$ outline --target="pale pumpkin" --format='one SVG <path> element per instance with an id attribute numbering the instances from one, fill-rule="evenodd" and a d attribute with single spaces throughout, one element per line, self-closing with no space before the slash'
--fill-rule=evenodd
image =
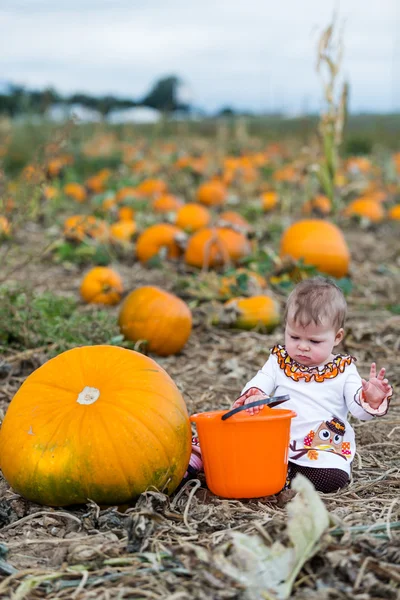
<path id="1" fill-rule="evenodd" d="M 122 334 L 128 339 L 136 342 L 141 340 L 146 341 L 148 350 L 162 356 L 166 356 L 178 353 L 186 343 L 189 338 L 192 327 L 192 316 L 189 307 L 178 297 L 155 286 L 143 286 L 131 292 L 125 299 L 119 314 L 118 323 Z"/>
<path id="2" fill-rule="evenodd" d="M 86 274 L 81 283 L 80 290 L 80 294 L 84 301 L 88 303 L 112 305 L 116 304 L 120 301 L 123 290 L 123 284 L 119 274 L 110 268 L 98 266 L 93 268 Z"/>
<path id="3" fill-rule="evenodd" d="M 251 249 L 250 244 L 246 237 L 241 233 L 228 228 L 206 228 L 198 231 L 189 238 L 185 254 L 185 262 L 191 266 L 200 267 L 212 267 L 225 264 L 235 263 L 240 259 L 249 254 Z"/>
<path id="4" fill-rule="evenodd" d="M 140 262 L 146 262 L 163 251 L 166 253 L 166 257 L 170 259 L 178 258 L 182 253 L 181 247 L 176 241 L 185 234 L 179 228 L 171 224 L 162 224 L 164 223 L 151 226 L 141 233 L 137 240 L 136 249 L 136 256 Z"/>
<path id="5" fill-rule="evenodd" d="M 137 352 L 114 346 L 103 345 L 74 348 L 50 360 L 31 374 L 22 385 L 10 403 L 0 431 L 0 446 L 1 468 L 5 478 L 14 490 L 30 501 L 52 506 L 62 506 L 85 503 L 91 500 L 99 504 L 116 505 L 129 502 L 149 488 L 171 493 L 178 485 L 187 468 L 191 450 L 191 429 L 184 400 L 171 378 L 155 361 Z"/>
<path id="6" fill-rule="evenodd" d="M 196 203 L 188 203 L 180 208 L 177 212 L 176 216 L 175 225 L 190 233 L 194 232 L 208 225 L 211 221 L 211 215 L 209 211 L 206 207 Z"/>
<path id="7" fill-rule="evenodd" d="M 231 324 L 236 328 L 248 330 L 258 328 L 266 331 L 270 331 L 278 325 L 280 321 L 280 308 L 278 302 L 269 296 L 260 295 L 247 298 L 234 298 L 225 303 L 224 307 L 227 315 L 231 314 L 232 318 Z"/>
<path id="8" fill-rule="evenodd" d="M 344 276 L 348 273 L 350 261 L 350 255 L 348 247 L 343 235 L 339 228 L 335 225 L 327 221 L 315 219 L 308 219 L 299 221 L 291 225 L 284 233 L 281 239 L 280 248 L 280 254 L 282 258 L 287 257 L 297 260 L 303 259 L 305 264 L 310 265 L 314 265 L 319 271 L 339 278 Z"/>

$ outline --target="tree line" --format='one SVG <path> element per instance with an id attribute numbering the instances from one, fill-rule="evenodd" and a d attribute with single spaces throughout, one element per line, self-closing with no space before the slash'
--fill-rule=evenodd
<path id="1" fill-rule="evenodd" d="M 66 105 L 79 104 L 97 111 L 106 119 L 113 111 L 139 106 L 145 106 L 157 109 L 165 113 L 172 113 L 178 110 L 186 111 L 190 110 L 190 105 L 179 101 L 178 90 L 181 81 L 177 76 L 173 75 L 158 79 L 148 93 L 142 98 L 136 100 L 129 98 L 120 98 L 113 95 L 96 96 L 83 93 L 76 93 L 69 95 L 61 95 L 53 88 L 47 88 L 43 90 L 29 90 L 22 86 L 10 84 L 6 91 L 0 92 L 0 114 L 12 117 L 29 113 L 33 114 L 44 115 L 51 106 L 59 104 Z"/>

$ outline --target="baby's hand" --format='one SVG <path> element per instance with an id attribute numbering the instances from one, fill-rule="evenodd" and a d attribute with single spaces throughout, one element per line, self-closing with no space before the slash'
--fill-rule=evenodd
<path id="1" fill-rule="evenodd" d="M 369 381 L 362 379 L 362 389 L 364 398 L 371 408 L 377 409 L 385 398 L 391 393 L 392 389 L 388 382 L 388 380 L 384 378 L 385 374 L 385 368 L 381 368 L 380 372 L 376 375 L 376 364 L 372 363 L 371 365 Z"/>
<path id="2" fill-rule="evenodd" d="M 263 399 L 268 398 L 268 395 L 263 392 L 258 388 L 252 387 L 243 394 L 238 398 L 237 398 L 232 407 L 232 408 L 236 408 L 240 406 L 248 404 L 255 401 Z M 261 406 L 250 408 L 246 410 L 249 414 L 254 415 L 264 408 L 262 404 Z"/>

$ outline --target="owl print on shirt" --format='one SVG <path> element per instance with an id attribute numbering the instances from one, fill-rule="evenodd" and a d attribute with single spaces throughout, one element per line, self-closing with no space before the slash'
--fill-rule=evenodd
<path id="1" fill-rule="evenodd" d="M 350 443 L 343 440 L 346 432 L 344 421 L 333 415 L 330 420 L 323 421 L 316 430 L 312 430 L 304 437 L 304 449 L 297 449 L 295 444 L 290 446 L 293 451 L 300 451 L 296 456 L 292 456 L 293 460 L 305 455 L 311 460 L 318 460 L 320 452 L 329 452 L 340 456 L 346 460 L 351 456 Z"/>

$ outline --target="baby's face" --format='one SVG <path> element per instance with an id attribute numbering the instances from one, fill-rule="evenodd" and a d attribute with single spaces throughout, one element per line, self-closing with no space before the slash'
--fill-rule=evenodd
<path id="1" fill-rule="evenodd" d="M 317 366 L 326 363 L 333 359 L 332 352 L 334 346 L 338 344 L 343 337 L 343 329 L 335 330 L 331 324 L 325 323 L 318 325 L 312 323 L 306 327 L 303 327 L 299 324 L 293 321 L 288 314 L 285 331 L 285 346 L 288 353 L 292 359 L 301 364 L 307 366 Z"/>

